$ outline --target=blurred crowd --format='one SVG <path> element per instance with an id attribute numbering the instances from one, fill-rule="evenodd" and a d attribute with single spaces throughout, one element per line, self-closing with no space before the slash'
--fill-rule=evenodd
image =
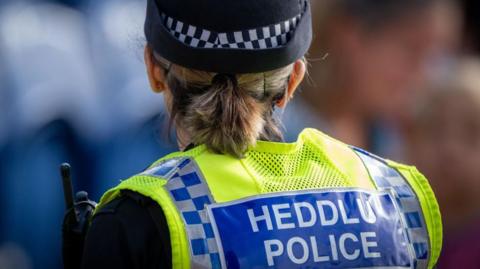
<path id="1" fill-rule="evenodd" d="M 142 58 L 145 0 L 74 0 L 54 1 L 0 0 L 0 269 L 61 268 L 61 225 L 64 209 L 63 195 L 58 166 L 63 162 L 71 162 L 75 190 L 88 190 L 91 199 L 99 200 L 101 194 L 120 180 L 137 173 L 163 155 L 176 150 L 174 139 L 166 131 L 167 117 L 161 96 L 153 94 L 149 89 Z M 300 130 L 306 127 L 314 127 L 347 143 L 370 150 L 376 154 L 417 166 L 430 181 L 439 201 L 444 220 L 444 247 L 438 268 L 480 268 L 480 206 L 476 199 L 480 194 L 480 2 L 473 0 L 455 1 L 439 0 L 312 0 L 315 35 L 312 48 L 308 55 L 309 73 L 301 91 L 286 109 L 278 114 L 284 121 L 286 141 L 293 141 Z"/>

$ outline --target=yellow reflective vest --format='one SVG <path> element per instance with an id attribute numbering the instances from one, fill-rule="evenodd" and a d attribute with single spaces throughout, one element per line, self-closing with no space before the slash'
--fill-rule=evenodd
<path id="1" fill-rule="evenodd" d="M 121 194 L 121 190 L 131 190 L 151 198 L 160 205 L 166 217 L 170 232 L 173 268 L 417 268 L 433 268 L 439 256 L 442 243 L 442 228 L 439 208 L 433 192 L 425 177 L 414 168 L 383 159 L 360 149 L 349 146 L 313 129 L 305 129 L 295 143 L 282 143 L 258 141 L 256 145 L 250 148 L 242 159 L 210 152 L 203 145 L 184 152 L 177 152 L 166 156 L 153 164 L 145 171 L 122 182 L 103 196 L 96 210 Z"/>

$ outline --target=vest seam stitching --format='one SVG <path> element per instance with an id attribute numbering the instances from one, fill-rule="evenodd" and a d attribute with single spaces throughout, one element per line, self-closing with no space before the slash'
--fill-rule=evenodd
<path id="1" fill-rule="evenodd" d="M 247 166 L 241 158 L 239 161 L 243 168 L 252 180 L 254 183 L 258 193 L 260 194 L 263 193 L 262 189 L 259 182 L 258 182 L 257 178 L 254 177 L 252 173 L 248 168 Z"/>
<path id="2" fill-rule="evenodd" d="M 369 179 L 372 184 L 375 188 L 375 190 L 379 190 L 379 188 L 377 184 L 373 178 L 373 177 L 370 172 L 370 168 L 369 170 L 366 164 L 359 155 L 359 153 L 357 151 L 350 147 L 350 148 L 354 153 L 357 159 L 359 160 L 366 171 L 369 177 Z"/>

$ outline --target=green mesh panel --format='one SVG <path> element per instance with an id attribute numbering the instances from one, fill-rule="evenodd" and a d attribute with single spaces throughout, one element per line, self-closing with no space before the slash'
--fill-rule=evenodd
<path id="1" fill-rule="evenodd" d="M 142 175 L 138 175 L 126 181 L 122 182 L 121 185 L 122 187 L 134 185 L 132 186 L 141 186 L 147 188 L 153 189 L 157 189 L 162 188 L 165 183 L 165 181 L 155 177 Z"/>
<path id="2" fill-rule="evenodd" d="M 346 177 L 332 162 L 325 154 L 307 140 L 297 150 L 287 153 L 275 153 L 269 152 L 249 151 L 244 161 L 246 166 L 256 178 L 260 185 L 262 193 L 320 188 L 349 187 L 353 187 L 351 183 Z"/>

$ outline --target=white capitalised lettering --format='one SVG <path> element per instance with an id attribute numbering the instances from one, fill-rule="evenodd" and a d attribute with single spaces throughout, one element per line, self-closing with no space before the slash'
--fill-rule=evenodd
<path id="1" fill-rule="evenodd" d="M 338 261 L 338 253 L 336 241 L 334 235 L 329 234 L 329 240 L 332 253 L 331 252 L 333 261 Z"/>
<path id="2" fill-rule="evenodd" d="M 384 206 L 382 206 L 382 202 L 379 198 L 379 196 L 372 196 L 368 199 L 369 201 L 369 202 L 373 207 L 377 213 L 378 216 L 382 216 L 384 218 L 388 218 L 389 216 L 388 212 L 386 212 Z"/>
<path id="3" fill-rule="evenodd" d="M 284 251 L 284 247 L 282 242 L 279 240 L 274 239 L 272 240 L 268 240 L 264 241 L 264 245 L 266 253 L 267 261 L 267 262 L 269 266 L 273 266 L 275 265 L 274 260 L 273 258 L 282 255 Z M 276 246 L 276 250 L 273 250 L 273 246 Z"/>
<path id="4" fill-rule="evenodd" d="M 308 261 L 309 255 L 309 250 L 308 245 L 306 241 L 300 237 L 292 237 L 287 243 L 287 253 L 289 258 L 293 263 L 298 264 L 303 264 Z M 298 257 L 297 258 L 293 252 L 293 250 L 294 244 L 298 244 L 301 246 L 302 250 L 302 256 Z"/>
<path id="5" fill-rule="evenodd" d="M 358 208 L 359 208 L 360 214 L 363 220 L 368 223 L 373 224 L 375 223 L 377 218 L 376 217 L 375 213 L 373 212 L 372 205 L 368 202 L 362 201 L 361 199 L 357 198 L 356 200 Z"/>
<path id="6" fill-rule="evenodd" d="M 310 227 L 314 226 L 317 220 L 317 215 L 313 206 L 309 203 L 304 202 L 300 202 L 298 203 L 294 203 L 294 207 L 298 222 L 299 227 L 303 228 L 306 227 Z M 309 210 L 310 218 L 307 222 L 302 212 L 302 208 Z"/>
<path id="7" fill-rule="evenodd" d="M 280 212 L 280 210 L 289 209 L 290 209 L 290 205 L 288 204 L 274 204 L 276 205 L 272 205 L 273 212 L 277 226 L 278 230 L 295 228 L 295 224 L 293 223 L 287 223 L 283 222 L 283 219 L 290 219 L 293 217 L 292 216 L 291 212 L 287 211 L 288 212 Z"/>
<path id="8" fill-rule="evenodd" d="M 339 239 L 339 248 L 342 255 L 348 260 L 354 260 L 358 258 L 360 254 L 360 250 L 358 249 L 356 249 L 352 252 L 354 253 L 348 253 L 346 249 L 346 240 L 349 239 L 354 242 L 358 242 L 358 239 L 354 234 L 350 233 L 345 233 L 341 235 Z"/>
<path id="9" fill-rule="evenodd" d="M 268 266 L 274 266 L 276 257 L 286 255 L 291 262 L 299 265 L 307 263 L 308 261 L 316 263 L 326 263 L 338 261 L 342 259 L 351 260 L 359 259 L 363 251 L 363 257 L 366 259 L 380 258 L 381 254 L 370 249 L 378 246 L 376 232 L 361 232 L 359 237 L 352 233 L 343 233 L 338 238 L 332 234 L 328 234 L 329 247 L 321 249 L 318 248 L 318 240 L 325 240 L 322 238 L 318 238 L 314 236 L 309 236 L 308 238 L 304 238 L 297 236 L 292 237 L 287 240 L 279 240 L 275 239 L 263 241 L 265 249 Z M 322 256 L 319 252 L 323 251 Z"/>
<path id="10" fill-rule="evenodd" d="M 346 211 L 344 204 L 344 202 L 340 200 L 338 200 L 338 207 L 344 224 L 357 224 L 359 223 L 359 219 L 357 218 L 349 218 L 349 217 Z"/>
<path id="11" fill-rule="evenodd" d="M 258 232 L 259 230 L 257 223 L 261 221 L 265 221 L 268 230 L 272 230 L 273 228 L 272 222 L 269 211 L 267 206 L 263 205 L 265 206 L 261 206 L 263 215 L 255 216 L 253 209 L 248 209 L 247 212 L 251 225 L 253 232 Z"/>
<path id="12" fill-rule="evenodd" d="M 378 245 L 376 241 L 368 241 L 368 238 L 375 238 L 376 240 L 376 233 L 374 232 L 361 232 L 360 235 L 362 244 L 362 248 L 364 253 L 364 257 L 367 258 L 380 258 L 381 256 L 382 255 L 378 252 L 370 252 L 369 248 L 372 247 L 377 247 Z"/>
<path id="13" fill-rule="evenodd" d="M 347 225 L 359 224 L 361 220 L 367 223 L 374 224 L 377 220 L 376 212 L 381 215 L 383 211 L 379 211 L 376 204 L 372 205 L 376 199 L 370 199 L 367 201 L 357 198 L 351 205 L 340 199 L 335 201 L 327 200 L 318 200 L 314 202 L 297 202 L 292 204 L 286 203 L 261 206 L 261 212 L 254 212 L 253 209 L 247 209 L 248 215 L 253 232 L 259 232 L 259 224 L 264 221 L 266 229 L 270 231 L 276 228 L 280 230 L 286 229 L 303 228 L 312 227 L 316 225 L 325 226 L 333 226 L 340 222 Z M 380 204 L 378 207 L 383 208 Z M 376 207 L 376 211 L 372 210 Z"/>
<path id="14" fill-rule="evenodd" d="M 330 260 L 329 256 L 319 256 L 317 241 L 315 236 L 311 236 L 310 239 L 312 250 L 312 251 L 314 262 L 327 262 Z"/>
<path id="15" fill-rule="evenodd" d="M 321 225 L 324 226 L 328 226 L 335 225 L 338 221 L 338 212 L 336 207 L 334 203 L 328 200 L 320 200 L 322 201 L 317 201 L 317 205 L 320 218 Z M 332 213 L 332 217 L 328 220 L 325 213 L 325 207 L 329 207 L 331 209 Z"/>

